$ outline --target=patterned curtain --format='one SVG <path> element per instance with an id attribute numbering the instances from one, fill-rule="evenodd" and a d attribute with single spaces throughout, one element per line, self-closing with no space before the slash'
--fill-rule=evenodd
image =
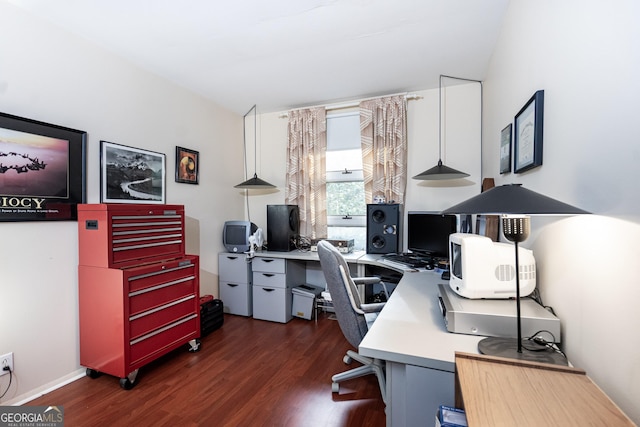
<path id="1" fill-rule="evenodd" d="M 365 192 L 365 199 L 367 203 L 373 203 L 375 197 L 383 197 L 386 202 L 400 203 L 404 205 L 407 176 L 406 169 L 407 154 L 406 99 L 404 95 L 395 96 L 364 101 L 360 102 L 360 122 Z"/>
<path id="2" fill-rule="evenodd" d="M 326 149 L 327 145 L 326 126 L 326 111 L 324 107 L 288 111 L 288 141 L 287 156 L 288 154 L 286 185 L 286 203 L 298 205 L 300 214 L 300 234 L 311 239 L 327 237 L 326 176 Z"/>

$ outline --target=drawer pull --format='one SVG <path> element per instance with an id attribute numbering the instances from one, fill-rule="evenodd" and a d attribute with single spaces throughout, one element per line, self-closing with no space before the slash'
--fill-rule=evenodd
<path id="1" fill-rule="evenodd" d="M 181 218 L 181 216 L 173 211 L 170 215 L 166 214 L 158 215 L 122 215 L 118 216 L 116 215 L 112 216 L 112 219 L 116 220 L 133 219 L 146 219 L 169 218 Z"/>
<path id="2" fill-rule="evenodd" d="M 129 320 L 132 321 L 138 319 L 165 309 L 179 304 L 195 298 L 195 295 L 191 295 L 180 299 L 163 305 L 136 315 L 130 317 Z"/>
<path id="3" fill-rule="evenodd" d="M 183 234 L 177 233 L 179 234 L 170 234 L 154 236 L 138 237 L 133 237 L 121 239 L 114 239 L 113 242 L 114 244 L 127 243 L 145 241 L 162 239 L 169 238 L 181 238 Z"/>
<path id="4" fill-rule="evenodd" d="M 226 258 L 230 260 L 235 260 L 239 258 L 236 256 L 227 256 Z"/>
<path id="5" fill-rule="evenodd" d="M 128 280 L 130 282 L 141 279 L 171 272 L 191 267 L 193 265 L 191 264 L 187 265 L 185 265 L 172 268 L 167 270 L 165 269 L 161 271 L 158 271 L 144 274 L 135 276 L 131 276 Z M 165 267 L 164 265 L 163 268 Z"/>
<path id="6" fill-rule="evenodd" d="M 271 273 L 262 273 L 263 275 L 267 277 L 272 277 L 276 275 L 272 273 Z"/>
<path id="7" fill-rule="evenodd" d="M 112 234 L 114 236 L 136 235 L 141 234 L 160 233 L 163 232 L 180 232 L 182 235 L 182 229 L 179 227 L 171 227 L 169 228 L 159 228 L 140 230 L 135 230 L 113 231 Z"/>
<path id="8" fill-rule="evenodd" d="M 262 258 L 263 262 L 268 263 L 275 261 L 273 260 L 275 259 L 270 259 Z"/>
<path id="9" fill-rule="evenodd" d="M 191 276 L 165 283 L 159 285 L 144 289 L 136 291 L 129 293 L 129 297 L 131 297 L 154 291 L 160 289 L 179 284 L 192 280 L 196 277 L 194 276 Z"/>
<path id="10" fill-rule="evenodd" d="M 271 288 L 262 288 L 262 290 L 268 292 L 272 292 L 276 290 L 272 288 Z"/>
<path id="11" fill-rule="evenodd" d="M 227 285 L 233 288 L 239 286 L 238 284 L 227 283 Z"/>
<path id="12" fill-rule="evenodd" d="M 112 224 L 113 228 L 136 227 L 156 227 L 161 225 L 164 226 L 181 226 L 181 221 L 159 221 L 157 222 L 149 222 L 145 223 L 141 222 L 129 223 L 116 223 Z"/>
<path id="13" fill-rule="evenodd" d="M 123 247 L 115 248 L 111 249 L 115 252 L 136 249 L 148 248 L 152 247 L 169 245 L 182 243 L 182 240 L 174 240 L 176 241 L 171 241 L 154 243 L 139 245 L 134 245 Z"/>
<path id="14" fill-rule="evenodd" d="M 198 315 L 194 313 L 187 317 L 179 320 L 159 329 L 158 329 L 147 334 L 134 340 L 130 340 L 130 345 L 134 345 L 149 338 L 159 334 L 179 325 L 198 317 Z"/>

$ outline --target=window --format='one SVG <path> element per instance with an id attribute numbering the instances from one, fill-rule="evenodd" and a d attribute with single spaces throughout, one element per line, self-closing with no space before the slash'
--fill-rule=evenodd
<path id="1" fill-rule="evenodd" d="M 362 157 L 360 137 L 360 123 L 359 112 L 344 113 L 327 115 L 327 145 L 326 162 L 328 239 L 353 239 L 355 250 L 363 250 L 366 242 L 366 206 L 364 192 Z"/>

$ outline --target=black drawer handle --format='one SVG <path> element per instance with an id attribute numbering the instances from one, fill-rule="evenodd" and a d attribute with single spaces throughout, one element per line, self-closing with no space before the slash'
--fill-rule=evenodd
<path id="1" fill-rule="evenodd" d="M 234 260 L 238 258 L 239 257 L 233 256 L 228 256 L 226 257 L 230 260 Z"/>
<path id="2" fill-rule="evenodd" d="M 228 283 L 227 285 L 233 288 L 234 287 L 240 286 L 237 284 Z"/>
<path id="3" fill-rule="evenodd" d="M 272 292 L 276 290 L 272 288 L 271 288 L 262 288 L 263 290 L 267 292 Z"/>
<path id="4" fill-rule="evenodd" d="M 272 277 L 276 275 L 272 273 L 271 273 L 262 273 L 263 275 L 267 277 Z"/>
<path id="5" fill-rule="evenodd" d="M 262 258 L 263 262 L 267 263 L 272 262 L 275 260 L 273 259 L 268 259 Z"/>

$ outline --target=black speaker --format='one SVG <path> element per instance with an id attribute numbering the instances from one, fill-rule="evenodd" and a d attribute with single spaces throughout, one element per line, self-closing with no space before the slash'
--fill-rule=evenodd
<path id="1" fill-rule="evenodd" d="M 401 249 L 401 206 L 398 204 L 367 204 L 367 237 L 366 252 L 370 254 L 377 254 L 398 253 Z"/>
<path id="2" fill-rule="evenodd" d="M 286 252 L 295 249 L 295 241 L 299 234 L 299 209 L 297 205 L 267 205 L 267 249 L 270 251 L 281 251 Z"/>

